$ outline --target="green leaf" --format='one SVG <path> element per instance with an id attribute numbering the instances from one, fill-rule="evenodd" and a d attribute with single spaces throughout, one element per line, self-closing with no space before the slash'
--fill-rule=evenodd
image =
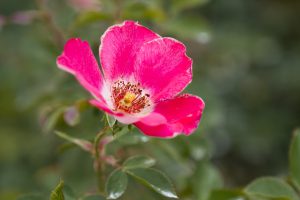
<path id="1" fill-rule="evenodd" d="M 90 152 L 92 150 L 93 146 L 94 145 L 90 142 L 86 140 L 76 138 L 72 137 L 65 133 L 59 131 L 55 131 L 55 134 L 60 137 L 74 144 L 75 144 L 80 147 L 84 150 Z"/>
<path id="2" fill-rule="evenodd" d="M 56 187 L 51 193 L 50 200 L 62 200 L 66 199 L 64 197 L 63 191 L 64 183 L 61 179 L 59 183 Z"/>
<path id="3" fill-rule="evenodd" d="M 130 130 L 127 126 L 127 132 L 123 134 L 121 134 L 117 133 L 114 137 L 121 143 L 125 145 L 132 145 L 141 143 L 145 143 L 150 141 L 150 137 L 148 137 L 144 135 L 139 132 L 135 131 L 130 131 Z M 125 134 L 128 133 L 129 131 L 129 134 Z"/>
<path id="4" fill-rule="evenodd" d="M 246 196 L 245 198 L 244 195 L 242 191 L 232 190 L 213 190 L 211 194 L 209 200 L 246 200 Z"/>
<path id="5" fill-rule="evenodd" d="M 291 144 L 289 154 L 290 175 L 293 182 L 300 191 L 300 129 L 297 129 L 294 134 L 294 137 Z"/>
<path id="6" fill-rule="evenodd" d="M 106 183 L 105 188 L 107 194 L 107 198 L 110 199 L 116 199 L 123 195 L 127 187 L 128 179 L 127 175 L 122 171 L 119 168 L 111 173 Z"/>
<path id="7" fill-rule="evenodd" d="M 137 155 L 139 156 L 134 156 L 129 158 L 123 163 L 123 167 L 125 170 L 139 168 L 147 168 L 151 167 L 156 164 L 155 163 L 156 161 L 154 159 L 147 156 Z"/>
<path id="8" fill-rule="evenodd" d="M 171 198 L 178 198 L 175 191 L 173 186 L 168 178 L 161 172 L 157 170 L 149 168 L 138 168 L 140 169 L 136 169 L 126 170 L 127 173 L 139 181 L 146 186 L 150 188 L 163 196 Z"/>
<path id="9" fill-rule="evenodd" d="M 220 176 L 217 170 L 210 164 L 201 162 L 197 167 L 197 168 L 194 175 L 193 176 L 193 188 L 198 200 L 207 200 L 209 197 L 212 190 L 215 189 L 221 188 L 223 184 Z"/>
<path id="10" fill-rule="evenodd" d="M 116 123 L 116 119 L 112 116 L 108 115 L 110 114 L 105 114 L 106 119 L 108 124 L 111 129 L 113 129 L 113 127 L 115 124 Z"/>
<path id="11" fill-rule="evenodd" d="M 268 198 L 276 198 L 274 199 L 283 198 L 289 200 L 299 200 L 296 193 L 295 192 L 287 183 L 280 179 L 271 177 L 263 177 L 265 178 L 260 178 L 255 180 L 251 183 L 244 189 L 245 193 L 251 197 L 255 197 L 255 196 L 259 197 Z"/>

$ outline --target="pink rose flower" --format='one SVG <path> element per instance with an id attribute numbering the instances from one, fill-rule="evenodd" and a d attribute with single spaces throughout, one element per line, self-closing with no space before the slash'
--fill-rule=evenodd
<path id="1" fill-rule="evenodd" d="M 192 60 L 186 54 L 186 48 L 182 43 L 172 38 L 166 37 L 162 37 L 136 22 L 126 20 L 123 24 L 111 26 L 102 36 L 99 51 L 103 75 L 100 70 L 96 60 L 87 42 L 77 38 L 69 40 L 66 44 L 63 52 L 57 59 L 57 64 L 59 68 L 68 72 L 74 75 L 82 86 L 94 96 L 94 100 L 89 100 L 91 104 L 113 116 L 120 122 L 126 124 L 133 124 L 145 134 L 149 136 L 165 138 L 173 137 L 179 134 L 190 135 L 198 126 L 205 105 L 202 99 L 196 96 L 189 94 L 178 94 L 192 81 Z"/>

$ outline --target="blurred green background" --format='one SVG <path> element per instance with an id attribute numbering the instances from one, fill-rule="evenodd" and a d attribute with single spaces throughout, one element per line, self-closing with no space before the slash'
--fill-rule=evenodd
<path id="1" fill-rule="evenodd" d="M 77 83 L 74 78 L 57 69 L 55 62 L 67 38 L 78 37 L 88 40 L 98 59 L 99 38 L 107 27 L 127 19 L 135 20 L 164 36 L 170 36 L 182 41 L 186 44 L 189 56 L 194 60 L 193 71 L 193 81 L 185 91 L 201 96 L 207 104 L 199 129 L 190 137 L 181 136 L 171 140 L 149 139 L 141 138 L 139 133 L 111 145 L 109 151 L 117 155 L 121 161 L 130 155 L 142 153 L 155 157 L 158 161 L 157 167 L 169 175 L 182 199 L 194 199 L 205 200 L 207 194 L 198 192 L 202 188 L 218 187 L 215 178 L 209 183 L 211 177 L 220 176 L 225 187 L 242 187 L 258 176 L 267 175 L 283 175 L 287 174 L 288 148 L 293 130 L 300 124 L 300 1 L 296 0 L 156 0 L 42 0 L 0 0 L 0 7 L 0 182 L 0 199 L 14 199 L 21 194 L 36 192 L 48 194 L 61 177 L 79 194 L 94 190 L 96 182 L 90 155 L 68 145 L 61 146 L 64 142 L 53 134 L 53 129 L 63 130 L 72 135 L 90 140 L 102 127 L 101 112 L 89 106 L 80 111 L 80 122 L 68 123 L 63 120 L 64 109 L 90 97 Z M 142 186 L 130 182 L 129 190 L 122 199 L 163 199 Z M 138 187 L 141 195 L 131 196 Z"/>

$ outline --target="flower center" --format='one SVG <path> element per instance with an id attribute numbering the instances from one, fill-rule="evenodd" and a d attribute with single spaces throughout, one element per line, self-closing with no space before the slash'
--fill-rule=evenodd
<path id="1" fill-rule="evenodd" d="M 115 110 L 120 110 L 130 114 L 138 113 L 142 111 L 145 108 L 150 106 L 150 101 L 149 99 L 150 95 L 144 92 L 139 83 L 135 84 L 121 80 L 119 80 L 114 83 L 112 87 L 112 98 L 115 108 Z"/>

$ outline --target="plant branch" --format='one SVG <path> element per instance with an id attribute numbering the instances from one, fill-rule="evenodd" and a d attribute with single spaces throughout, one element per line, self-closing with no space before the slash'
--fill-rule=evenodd
<path id="1" fill-rule="evenodd" d="M 99 147 L 99 143 L 100 143 L 102 138 L 106 135 L 107 131 L 109 128 L 109 126 L 106 126 L 97 134 L 94 140 L 94 159 L 95 159 L 94 163 L 94 167 L 97 174 L 98 180 L 98 188 L 101 193 L 103 193 L 104 189 L 104 185 L 103 183 L 105 182 L 104 169 L 104 162 L 101 162 L 101 153 Z"/>

